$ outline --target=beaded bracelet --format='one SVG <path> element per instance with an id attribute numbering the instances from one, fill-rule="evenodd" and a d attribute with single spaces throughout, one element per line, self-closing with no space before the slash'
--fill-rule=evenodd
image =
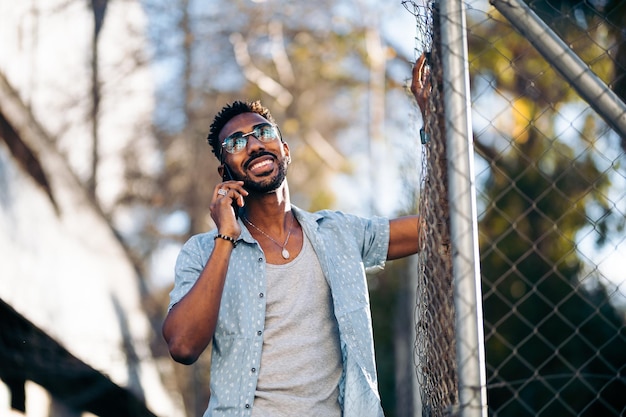
<path id="1" fill-rule="evenodd" d="M 215 239 L 220 238 L 228 241 L 232 243 L 233 245 L 234 248 L 235 246 L 236 248 L 237 244 L 236 240 L 232 237 L 218 233 L 214 238 Z"/>

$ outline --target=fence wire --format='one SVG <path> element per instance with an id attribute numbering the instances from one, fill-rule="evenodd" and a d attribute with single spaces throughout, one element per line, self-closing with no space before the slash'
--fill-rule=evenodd
<path id="1" fill-rule="evenodd" d="M 541 47 L 542 39 L 528 39 L 519 32 L 519 21 L 512 24 L 485 0 L 465 1 L 471 87 L 472 123 L 475 160 L 486 363 L 488 414 L 494 416 L 626 416 L 626 274 L 620 263 L 626 254 L 625 222 L 626 216 L 626 136 L 619 133 L 626 90 L 626 3 L 618 1 L 578 1 L 530 0 L 525 3 L 543 26 L 547 26 L 585 66 L 585 76 L 606 89 L 594 98 L 581 93 L 582 78 L 572 78 L 562 67 L 563 54 L 547 54 Z M 456 247 L 449 237 L 447 170 L 441 89 L 442 75 L 436 4 L 403 3 L 415 15 L 418 32 L 416 54 L 431 50 L 431 67 L 434 87 L 425 123 L 431 140 L 424 144 L 420 211 L 427 225 L 419 265 L 418 305 L 416 311 L 416 362 L 423 416 L 451 415 L 458 404 L 458 378 L 453 346 L 462 342 L 454 328 L 451 255 Z"/>
<path id="2" fill-rule="evenodd" d="M 448 178 L 445 135 L 438 116 L 443 114 L 442 68 L 439 30 L 435 30 L 439 18 L 435 7 L 406 2 L 404 4 L 416 17 L 420 39 L 419 53 L 428 53 L 432 89 L 425 114 L 422 154 L 421 190 L 418 210 L 424 225 L 420 239 L 423 245 L 420 251 L 418 263 L 418 288 L 416 312 L 416 338 L 415 345 L 417 373 L 423 416 L 447 416 L 458 402 L 458 391 L 454 318 L 452 265 L 450 241 L 449 205 L 447 194 Z"/>

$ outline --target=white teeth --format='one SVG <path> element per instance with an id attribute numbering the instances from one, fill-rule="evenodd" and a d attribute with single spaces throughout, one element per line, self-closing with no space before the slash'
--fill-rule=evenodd
<path id="1" fill-rule="evenodd" d="M 252 165 L 250 168 L 252 170 L 260 168 L 264 167 L 263 166 L 271 164 L 273 162 L 270 160 L 265 160 L 258 163 Z"/>

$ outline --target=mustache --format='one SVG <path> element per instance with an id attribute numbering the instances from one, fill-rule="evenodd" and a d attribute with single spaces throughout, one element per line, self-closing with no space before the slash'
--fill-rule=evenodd
<path id="1" fill-rule="evenodd" d="M 270 156 L 276 159 L 277 159 L 276 155 L 268 151 L 261 151 L 252 155 L 245 161 L 244 165 L 244 169 L 247 169 L 254 159 L 256 159 L 262 156 Z"/>

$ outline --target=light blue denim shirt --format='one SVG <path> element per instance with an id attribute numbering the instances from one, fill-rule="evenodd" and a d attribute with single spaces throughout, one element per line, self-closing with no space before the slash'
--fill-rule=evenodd
<path id="1" fill-rule="evenodd" d="M 365 269 L 384 266 L 389 244 L 389 220 L 379 217 L 368 219 L 333 211 L 309 213 L 292 206 L 293 211 L 315 250 L 331 290 L 335 314 L 338 324 L 343 361 L 343 372 L 340 382 L 340 402 L 345 417 L 383 417 L 378 391 L 369 300 Z M 255 394 L 263 342 L 265 315 L 265 256 L 259 245 L 240 221 L 242 232 L 232 254 L 223 292 L 217 325 L 213 340 L 211 371 L 211 397 L 204 417 L 231 416 L 250 416 Z M 176 263 L 175 287 L 170 294 L 170 308 L 180 300 L 193 286 L 212 252 L 217 231 L 213 231 L 193 236 L 182 248 Z"/>

